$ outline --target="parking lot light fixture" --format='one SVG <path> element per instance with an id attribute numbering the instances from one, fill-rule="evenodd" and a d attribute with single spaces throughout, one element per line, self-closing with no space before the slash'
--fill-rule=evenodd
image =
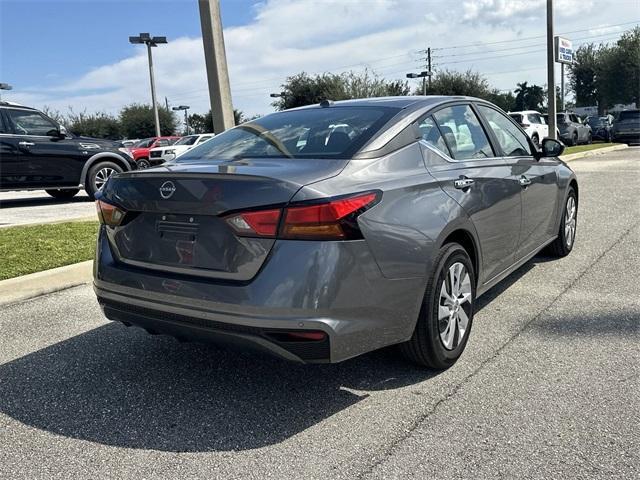
<path id="1" fill-rule="evenodd" d="M 156 98 L 152 56 L 151 47 L 156 47 L 160 44 L 164 44 L 168 43 L 165 36 L 152 36 L 148 33 L 141 33 L 137 36 L 130 36 L 128 41 L 132 44 L 145 44 L 147 47 L 148 59 L 150 78 L 152 101 L 154 115 L 156 136 L 161 136 L 159 116 Z"/>
<path id="2" fill-rule="evenodd" d="M 281 93 L 271 93 L 270 96 L 272 98 L 281 98 L 285 96 L 286 94 L 283 92 L 279 92 Z"/>
<path id="3" fill-rule="evenodd" d="M 430 71 L 423 71 L 419 73 L 408 73 L 406 74 L 406 78 L 414 79 L 418 78 L 422 78 L 423 80 L 423 95 L 426 95 L 426 78 L 432 76 L 432 72 Z"/>
<path id="4" fill-rule="evenodd" d="M 176 107 L 172 107 L 172 110 L 177 111 L 184 111 L 185 133 L 187 135 L 189 135 L 188 114 L 188 111 L 190 107 L 190 106 L 185 105 L 181 105 Z"/>
<path id="5" fill-rule="evenodd" d="M 10 84 L 6 83 L 0 83 L 0 90 L 12 90 L 13 87 Z M 1 100 L 1 96 L 0 98 Z"/>

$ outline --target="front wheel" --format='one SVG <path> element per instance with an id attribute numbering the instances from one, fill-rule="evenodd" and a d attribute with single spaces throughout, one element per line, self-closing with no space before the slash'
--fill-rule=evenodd
<path id="1" fill-rule="evenodd" d="M 569 187 L 569 189 L 557 238 L 550 244 L 549 249 L 550 253 L 556 257 L 565 257 L 572 251 L 575 241 L 577 222 L 577 216 L 578 210 L 577 197 L 573 187 Z"/>
<path id="2" fill-rule="evenodd" d="M 400 345 L 403 355 L 411 361 L 423 366 L 436 369 L 446 369 L 453 365 L 463 352 L 468 340 L 474 314 L 475 292 L 475 277 L 473 265 L 467 252 L 462 246 L 455 242 L 442 247 L 435 262 L 436 267 L 432 276 L 429 280 L 416 326 L 413 334 L 410 340 Z"/>
<path id="3" fill-rule="evenodd" d="M 574 132 L 571 138 L 571 146 L 575 146 L 578 145 L 578 134 Z"/>
<path id="4" fill-rule="evenodd" d="M 115 163 L 107 161 L 103 162 L 99 162 L 92 166 L 89 170 L 85 184 L 85 189 L 91 200 L 95 200 L 95 195 L 105 184 L 111 175 L 123 172 L 122 167 Z"/>
<path id="5" fill-rule="evenodd" d="M 589 133 L 587 139 L 587 144 L 592 144 L 593 138 L 592 140 L 592 135 L 593 134 Z"/>
<path id="6" fill-rule="evenodd" d="M 79 189 L 49 189 L 45 190 L 47 194 L 56 199 L 62 200 L 69 199 L 73 198 L 79 191 Z"/>
<path id="7" fill-rule="evenodd" d="M 150 167 L 151 165 L 148 159 L 144 158 L 142 158 L 137 161 L 138 170 L 139 169 L 145 169 Z"/>

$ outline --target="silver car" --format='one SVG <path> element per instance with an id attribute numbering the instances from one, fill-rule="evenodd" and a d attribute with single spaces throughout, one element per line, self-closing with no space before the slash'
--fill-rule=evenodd
<path id="1" fill-rule="evenodd" d="M 469 338 L 477 298 L 546 247 L 555 256 L 565 256 L 574 248 L 579 188 L 573 171 L 557 157 L 563 150 L 561 142 L 545 138 L 538 153 L 524 131 L 499 108 L 483 100 L 465 97 L 418 97 L 413 96 L 331 102 L 272 114 L 236 127 L 191 150 L 174 161 L 152 169 L 124 173 L 109 180 L 97 202 L 101 223 L 95 263 L 95 292 L 107 318 L 175 337 L 257 347 L 290 360 L 306 362 L 337 362 L 396 343 L 410 360 L 430 368 L 448 368 L 459 358 Z"/>

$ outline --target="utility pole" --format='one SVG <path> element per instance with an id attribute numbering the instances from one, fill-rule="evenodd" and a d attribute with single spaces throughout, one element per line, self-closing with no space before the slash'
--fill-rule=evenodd
<path id="1" fill-rule="evenodd" d="M 548 86 L 548 107 L 549 129 L 549 137 L 557 140 L 556 127 L 556 100 L 555 81 L 554 34 L 553 7 L 553 0 L 547 0 L 547 62 L 548 78 L 547 82 Z"/>
<path id="2" fill-rule="evenodd" d="M 152 101 L 155 123 L 156 136 L 161 136 L 159 116 L 155 88 L 152 53 L 151 48 L 155 47 L 159 44 L 166 44 L 167 42 L 166 37 L 162 36 L 155 37 L 151 37 L 149 33 L 140 33 L 139 36 L 129 36 L 129 42 L 133 44 L 145 44 L 147 48 L 149 69 Z"/>
<path id="3" fill-rule="evenodd" d="M 432 73 L 431 54 L 431 49 L 429 46 L 427 49 L 427 70 Z M 428 78 L 429 85 L 429 89 L 431 89 L 432 83 L 432 75 L 429 75 Z"/>
<path id="4" fill-rule="evenodd" d="M 561 63 L 561 102 L 560 111 L 563 112 L 565 111 L 565 71 L 564 63 Z"/>
<path id="5" fill-rule="evenodd" d="M 223 34 L 221 21 L 219 0 L 198 0 L 208 82 L 210 101 L 213 120 L 214 133 L 218 134 L 234 126 L 234 119 Z"/>
<path id="6" fill-rule="evenodd" d="M 165 106 L 167 111 L 169 111 L 169 104 L 168 99 L 165 95 Z"/>

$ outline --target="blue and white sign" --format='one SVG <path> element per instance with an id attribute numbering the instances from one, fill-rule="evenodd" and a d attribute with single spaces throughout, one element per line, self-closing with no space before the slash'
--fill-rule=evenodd
<path id="1" fill-rule="evenodd" d="M 555 61 L 559 63 L 572 64 L 574 60 L 574 52 L 571 40 L 562 37 L 556 36 L 554 40 L 555 40 Z"/>

